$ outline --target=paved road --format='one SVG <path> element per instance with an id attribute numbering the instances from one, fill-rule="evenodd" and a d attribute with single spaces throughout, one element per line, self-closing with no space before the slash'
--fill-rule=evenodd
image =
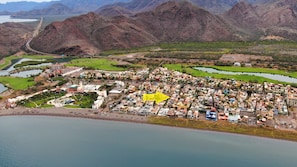
<path id="1" fill-rule="evenodd" d="M 42 52 L 34 49 L 32 48 L 31 48 L 30 44 L 33 39 L 33 38 L 37 37 L 39 33 L 43 23 L 43 17 L 41 17 L 39 24 L 38 24 L 33 33 L 32 39 L 31 37 L 27 42 L 25 46 L 27 50 L 28 50 L 34 53 L 44 55 L 54 55 L 54 54 Z"/>

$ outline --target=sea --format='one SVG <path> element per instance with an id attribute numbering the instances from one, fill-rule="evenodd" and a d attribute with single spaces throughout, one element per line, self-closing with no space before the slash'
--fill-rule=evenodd
<path id="1" fill-rule="evenodd" d="M 203 167 L 281 167 L 297 167 L 297 143 L 295 142 L 240 135 L 198 130 L 151 125 L 122 122 L 74 118 L 41 116 L 8 116 L 6 117 L 0 117 L 0 167 L 186 167 L 190 166 Z"/>
<path id="2" fill-rule="evenodd" d="M 1 23 L 10 22 L 34 22 L 39 20 L 36 19 L 22 19 L 12 18 L 8 15 L 0 15 L 0 25 Z"/>

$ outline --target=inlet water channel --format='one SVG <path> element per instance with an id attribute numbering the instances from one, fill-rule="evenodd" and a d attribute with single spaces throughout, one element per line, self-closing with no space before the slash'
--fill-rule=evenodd
<path id="1" fill-rule="evenodd" d="M 225 71 L 218 70 L 213 68 L 203 67 L 194 67 L 194 69 L 210 73 L 214 73 L 230 75 L 249 75 L 262 77 L 278 81 L 292 83 L 297 83 L 297 79 L 292 77 L 276 74 L 262 73 L 258 72 L 260 73 L 241 72 L 237 72 Z"/>
<path id="2" fill-rule="evenodd" d="M 9 67 L 4 70 L 0 70 L 0 76 L 8 76 L 21 77 L 25 78 L 29 77 L 33 75 L 36 75 L 42 72 L 43 71 L 39 69 L 29 70 L 23 71 L 11 74 L 9 73 L 17 68 L 14 67 L 14 66 L 21 63 L 26 61 L 30 61 L 34 59 L 22 58 L 22 59 L 18 59 L 17 61 L 11 63 L 13 64 L 9 66 Z M 49 65 L 48 63 L 44 63 L 45 65 Z M 40 65 L 41 67 L 41 64 Z"/>
<path id="3" fill-rule="evenodd" d="M 0 70 L 0 76 L 6 76 L 21 77 L 25 78 L 40 74 L 43 71 L 40 69 L 35 69 L 22 71 L 15 73 L 11 74 L 10 72 L 16 69 L 15 66 L 16 65 L 26 61 L 38 61 L 38 60 L 26 58 L 23 58 L 19 59 L 13 59 L 11 63 L 12 64 L 8 66 L 2 70 Z M 62 63 L 67 62 L 72 60 L 72 58 L 54 58 L 53 61 L 53 63 Z M 40 63 L 42 64 L 34 65 L 30 65 L 24 67 L 40 67 L 52 65 L 52 63 Z M 0 83 L 0 93 L 1 93 L 7 90 L 8 88 L 4 86 L 4 85 Z"/>
<path id="4" fill-rule="evenodd" d="M 34 59 L 22 58 L 22 59 L 18 59 L 12 60 L 12 61 L 11 65 L 4 69 L 5 70 L 0 70 L 0 76 L 6 76 L 21 77 L 25 78 L 30 77 L 33 75 L 37 75 L 41 73 L 42 71 L 41 69 L 37 69 L 21 71 L 16 73 L 11 74 L 10 72 L 14 70 L 15 70 L 15 68 L 14 66 L 21 63 L 26 61 L 30 61 Z M 4 85 L 0 83 L 0 93 L 1 93 L 7 90 L 8 88 L 4 86 Z M 36 66 L 36 67 L 41 66 L 49 65 L 52 63 L 45 63 L 37 65 Z M 33 66 L 27 66 L 30 67 L 35 67 Z"/>

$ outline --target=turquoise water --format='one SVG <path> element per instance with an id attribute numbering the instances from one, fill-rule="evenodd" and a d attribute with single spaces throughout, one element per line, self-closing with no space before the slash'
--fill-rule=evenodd
<path id="1" fill-rule="evenodd" d="M 245 136 L 177 128 L 165 127 L 150 125 L 118 122 L 95 120 L 53 117 L 29 116 L 23 116 L 21 117 L 0 117 L 0 167 L 106 167 L 182 167 L 191 166 L 212 167 L 216 166 L 227 167 L 249 167 L 253 166 L 278 167 L 297 167 L 297 143 L 292 142 Z"/>

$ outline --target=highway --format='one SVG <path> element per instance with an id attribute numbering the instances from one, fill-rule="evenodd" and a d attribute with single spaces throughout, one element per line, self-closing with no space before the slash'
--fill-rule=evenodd
<path id="1" fill-rule="evenodd" d="M 33 49 L 34 48 L 31 48 L 30 44 L 33 39 L 33 38 L 37 37 L 39 33 L 43 23 L 43 17 L 41 17 L 39 24 L 38 24 L 33 33 L 32 38 L 31 38 L 26 42 L 25 46 L 28 51 L 38 54 L 45 55 L 54 55 L 56 54 L 47 53 Z"/>

